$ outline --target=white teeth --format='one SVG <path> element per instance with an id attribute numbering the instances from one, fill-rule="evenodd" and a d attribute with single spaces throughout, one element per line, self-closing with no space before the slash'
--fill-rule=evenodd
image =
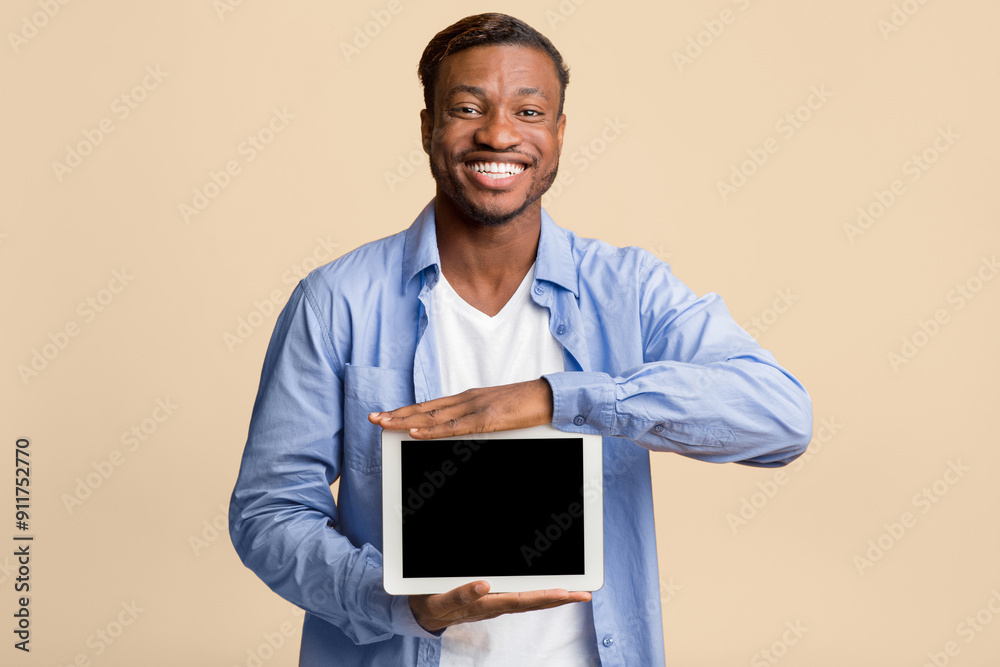
<path id="1" fill-rule="evenodd" d="M 470 168 L 478 172 L 493 178 L 504 178 L 521 173 L 525 169 L 524 165 L 515 163 L 498 163 L 474 162 L 469 164 Z"/>

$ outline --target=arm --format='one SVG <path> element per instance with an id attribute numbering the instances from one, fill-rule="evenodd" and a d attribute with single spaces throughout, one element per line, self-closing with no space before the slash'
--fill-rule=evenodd
<path id="1" fill-rule="evenodd" d="M 711 462 L 737 462 L 751 466 L 774 467 L 789 463 L 804 452 L 813 431 L 811 400 L 803 386 L 734 321 L 719 296 L 711 293 L 700 299 L 672 273 L 667 265 L 648 254 L 641 266 L 638 303 L 644 363 L 614 376 L 603 372 L 561 372 L 544 376 L 548 386 L 538 381 L 480 389 L 371 416 L 373 422 L 390 429 L 416 428 L 412 437 L 434 437 L 526 427 L 550 422 L 560 430 L 629 438 L 649 450 L 673 452 Z M 603 335 L 595 330 L 588 338 Z"/>
<path id="2" fill-rule="evenodd" d="M 670 272 L 669 266 L 649 255 L 642 265 L 639 287 L 639 312 L 642 335 L 644 363 L 614 376 L 601 372 L 561 373 L 546 376 L 553 391 L 553 424 L 560 430 L 626 437 L 651 450 L 673 452 L 710 462 L 735 462 L 768 468 L 787 464 L 804 452 L 812 434 L 812 403 L 804 387 L 732 319 L 720 296 L 711 293 L 699 298 Z"/>
<path id="3" fill-rule="evenodd" d="M 309 612 L 341 628 L 357 645 L 383 640 L 394 634 L 433 637 L 416 623 L 406 597 L 388 595 L 382 587 L 382 554 L 369 543 L 357 547 L 335 529 L 339 513 L 329 487 L 338 478 L 342 461 L 343 407 L 342 365 L 337 361 L 325 324 L 320 318 L 306 281 L 298 284 L 280 315 L 268 347 L 241 467 L 230 505 L 230 535 L 241 560 L 278 594 Z"/>

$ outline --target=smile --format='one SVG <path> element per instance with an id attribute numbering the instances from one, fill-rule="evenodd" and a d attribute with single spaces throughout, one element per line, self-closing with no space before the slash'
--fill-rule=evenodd
<path id="1" fill-rule="evenodd" d="M 466 166 L 470 169 L 487 177 L 496 180 L 510 177 L 519 174 L 524 171 L 526 165 L 515 163 L 477 162 L 467 162 Z"/>

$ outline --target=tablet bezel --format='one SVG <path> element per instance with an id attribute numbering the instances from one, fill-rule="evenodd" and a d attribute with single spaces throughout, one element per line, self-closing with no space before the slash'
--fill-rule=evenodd
<path id="1" fill-rule="evenodd" d="M 471 581 L 488 580 L 492 592 L 517 592 L 559 588 L 571 591 L 593 591 L 601 588 L 604 580 L 603 550 L 603 469 L 601 436 L 560 431 L 548 424 L 531 428 L 447 437 L 438 440 L 548 439 L 582 439 L 583 465 L 584 573 L 576 575 L 548 575 L 403 578 L 402 573 L 402 525 L 403 491 L 401 487 L 401 454 L 403 442 L 421 442 L 410 437 L 407 431 L 382 430 L 382 496 L 384 589 L 391 595 L 406 595 L 444 593 Z"/>

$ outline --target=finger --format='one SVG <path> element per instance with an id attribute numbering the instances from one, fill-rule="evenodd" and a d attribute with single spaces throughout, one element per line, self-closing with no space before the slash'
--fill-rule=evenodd
<path id="1" fill-rule="evenodd" d="M 410 437 L 417 439 L 429 439 L 453 436 L 460 436 L 488 432 L 496 429 L 489 427 L 474 415 L 464 415 L 458 418 L 452 418 L 443 422 L 420 426 L 410 422 L 407 426 Z"/>
<path id="2" fill-rule="evenodd" d="M 465 608 L 456 610 L 444 618 L 447 622 L 452 623 L 465 622 L 493 618 L 500 615 L 512 613 L 520 613 L 559 606 L 575 602 L 583 602 L 591 599 L 590 593 L 586 592 L 569 593 L 560 589 L 555 589 L 550 591 L 537 591 L 518 593 L 511 593 L 491 594 Z"/>
<path id="3" fill-rule="evenodd" d="M 551 590 L 503 593 L 489 595 L 478 601 L 470 612 L 480 614 L 497 612 L 504 613 L 526 610 L 542 605 L 569 600 L 571 595 L 564 589 L 552 589 Z"/>
<path id="4" fill-rule="evenodd" d="M 386 419 L 374 422 L 385 430 L 393 430 L 400 431 L 407 430 L 412 432 L 419 431 L 418 438 L 422 435 L 426 437 L 439 437 L 443 435 L 462 434 L 457 432 L 462 426 L 459 419 L 465 415 L 459 411 L 457 419 L 450 413 L 446 414 L 439 412 L 423 413 L 406 417 Z M 430 429 L 434 429 L 429 431 L 430 436 L 426 432 Z M 472 432 L 470 429 L 463 432 Z"/>
<path id="5" fill-rule="evenodd" d="M 395 417 L 390 421 L 386 420 L 381 423 L 383 428 L 389 430 L 409 430 L 415 438 L 429 438 L 459 435 L 496 430 L 495 421 L 469 401 L 453 405 L 443 406 L 402 417 Z"/>
<path id="6" fill-rule="evenodd" d="M 490 583 L 480 580 L 463 585 L 445 593 L 429 596 L 427 600 L 429 610 L 440 618 L 445 618 L 479 601 L 490 592 Z"/>
<path id="7" fill-rule="evenodd" d="M 459 395 L 453 395 L 397 408 L 391 411 L 375 412 L 369 414 L 369 420 L 373 423 L 381 425 L 399 420 L 407 419 L 417 416 L 434 416 L 440 410 L 463 402 L 466 398 Z"/>
<path id="8" fill-rule="evenodd" d="M 502 615 L 517 613 L 524 613 L 553 608 L 573 603 L 585 601 L 586 600 L 569 599 L 565 599 L 543 604 L 500 611 L 495 611 L 481 616 L 469 617 L 465 617 L 462 622 L 467 622 L 483 620 L 487 620 Z"/>

